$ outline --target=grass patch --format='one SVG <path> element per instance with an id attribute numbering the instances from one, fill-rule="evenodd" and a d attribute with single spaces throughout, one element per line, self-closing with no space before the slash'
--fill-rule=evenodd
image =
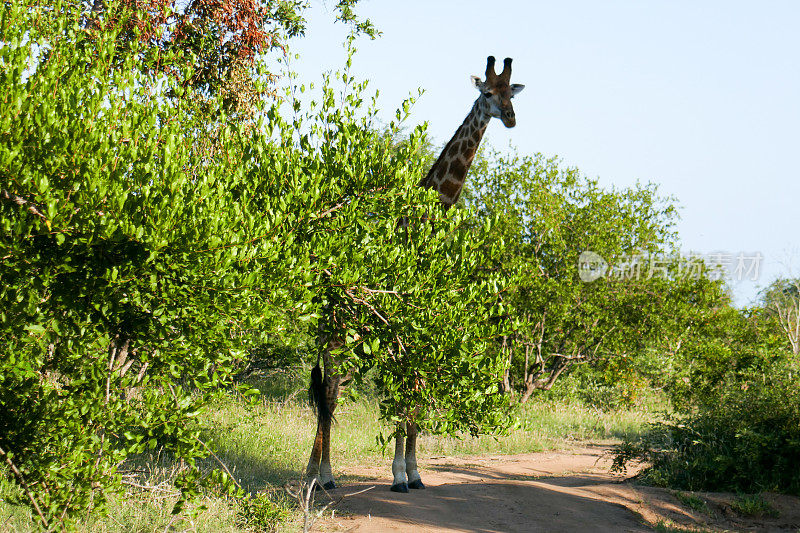
<path id="1" fill-rule="evenodd" d="M 285 401 L 266 398 L 254 405 L 233 398 L 223 400 L 213 406 L 206 414 L 209 430 L 206 434 L 207 442 L 216 450 L 219 457 L 231 470 L 246 490 L 256 491 L 268 486 L 281 487 L 286 481 L 298 479 L 304 471 L 311 449 L 316 428 L 316 417 L 305 403 L 295 399 Z M 331 449 L 334 465 L 337 469 L 355 465 L 364 460 L 382 457 L 374 438 L 384 427 L 379 424 L 377 407 L 363 402 L 351 402 L 340 406 L 336 411 L 337 422 L 332 430 Z"/>
<path id="2" fill-rule="evenodd" d="M 673 522 L 668 520 L 659 520 L 654 527 L 654 531 L 657 533 L 708 533 L 712 530 L 705 529 L 689 528 L 677 525 Z"/>
<path id="3" fill-rule="evenodd" d="M 779 512 L 766 501 L 763 498 L 759 493 L 755 495 L 742 495 L 738 497 L 730 503 L 732 509 L 740 516 L 754 518 L 762 518 L 766 517 L 775 518 L 779 516 Z"/>
<path id="4" fill-rule="evenodd" d="M 711 511 L 706 501 L 698 496 L 684 492 L 676 491 L 672 493 L 677 500 L 685 506 L 695 511 L 710 515 Z"/>
<path id="5" fill-rule="evenodd" d="M 219 498 L 212 497 L 201 499 L 200 504 L 206 507 L 194 518 L 184 515 L 175 516 L 170 513 L 177 498 L 159 499 L 157 494 L 127 494 L 122 496 L 112 497 L 108 504 L 108 512 L 105 516 L 93 512 L 77 520 L 72 531 L 79 533 L 151 533 L 155 531 L 195 531 L 199 533 L 231 533 L 243 531 L 236 526 L 236 509 L 232 502 Z M 0 501 L 0 533 L 38 531 L 32 515 L 25 507 L 6 501 Z"/>
<path id="6" fill-rule="evenodd" d="M 419 452 L 422 457 L 440 455 L 510 454 L 529 453 L 564 447 L 587 441 L 608 440 L 617 440 L 639 436 L 653 416 L 650 412 L 629 410 L 605 411 L 575 402 L 563 401 L 532 401 L 516 408 L 520 424 L 506 436 L 483 436 L 475 438 L 465 437 L 431 436 L 423 435 L 419 441 Z"/>
<path id="7" fill-rule="evenodd" d="M 0 468 L 0 532 L 11 531 L 23 531 L 24 529 L 16 526 L 23 524 L 30 524 L 33 520 L 31 509 L 26 504 L 27 500 L 22 490 L 10 481 L 11 472 L 3 464 Z"/>
<path id="8" fill-rule="evenodd" d="M 227 398 L 214 405 L 206 416 L 210 429 L 207 439 L 247 490 L 261 490 L 265 485 L 280 486 L 290 479 L 295 479 L 304 471 L 314 438 L 316 418 L 306 404 L 294 394 L 285 399 L 264 398 L 254 406 L 233 398 Z M 586 441 L 632 439 L 644 430 L 654 415 L 641 411 L 603 411 L 577 403 L 558 401 L 530 402 L 518 408 L 519 426 L 505 436 L 460 437 L 421 435 L 418 441 L 418 455 L 421 459 L 443 455 L 512 454 L 527 453 L 559 448 Z M 380 431 L 387 435 L 393 428 L 380 422 L 377 402 L 360 399 L 343 403 L 336 411 L 337 421 L 332 431 L 331 450 L 335 475 L 350 467 L 373 461 L 381 461 L 391 456 L 394 448 L 380 449 L 375 440 Z"/>

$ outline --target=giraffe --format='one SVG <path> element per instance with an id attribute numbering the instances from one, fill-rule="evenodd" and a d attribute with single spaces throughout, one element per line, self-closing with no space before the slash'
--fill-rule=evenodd
<path id="1" fill-rule="evenodd" d="M 456 203 L 461 193 L 469 169 L 491 118 L 499 118 L 508 129 L 517 125 L 511 99 L 525 88 L 522 84 L 510 84 L 512 58 L 505 58 L 502 74 L 496 74 L 494 56 L 488 56 L 484 81 L 477 76 L 471 76 L 472 83 L 480 93 L 471 110 L 441 153 L 424 178 L 420 181 L 419 186 L 436 190 L 442 205 L 447 210 Z M 326 334 L 321 323 L 319 335 L 320 342 L 324 347 L 321 354 L 324 372 L 318 362 L 312 371 L 308 397 L 317 409 L 317 430 L 306 472 L 309 483 L 313 480 L 327 490 L 336 488 L 330 462 L 330 432 L 333 413 L 337 405 L 341 387 L 348 381 L 350 376 L 340 374 L 334 354 L 345 345 L 340 336 Z M 418 470 L 415 453 L 418 428 L 413 419 L 399 424 L 396 440 L 395 455 L 392 464 L 393 482 L 391 491 L 406 493 L 411 489 L 425 489 Z M 338 324 L 334 306 L 325 310 L 331 324 Z"/>

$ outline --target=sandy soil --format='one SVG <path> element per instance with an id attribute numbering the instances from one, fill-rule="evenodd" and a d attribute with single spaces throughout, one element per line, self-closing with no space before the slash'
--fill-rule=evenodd
<path id="1" fill-rule="evenodd" d="M 508 456 L 484 456 L 463 458 L 441 457 L 422 462 L 420 470 L 427 488 L 402 495 L 388 490 L 391 479 L 389 462 L 348 471 L 342 487 L 329 493 L 338 503 L 332 516 L 317 523 L 314 530 L 328 532 L 390 532 L 395 531 L 464 532 L 590 532 L 595 531 L 632 532 L 651 531 L 659 523 L 670 530 L 733 531 L 800 531 L 800 498 L 768 494 L 763 497 L 781 514 L 776 518 L 746 519 L 738 516 L 729 505 L 736 495 L 716 493 L 693 493 L 706 501 L 707 507 L 702 512 L 692 510 L 677 500 L 674 491 L 637 485 L 609 472 L 609 447 L 597 445 L 564 451 Z M 369 487 L 374 488 L 352 496 L 342 497 Z"/>

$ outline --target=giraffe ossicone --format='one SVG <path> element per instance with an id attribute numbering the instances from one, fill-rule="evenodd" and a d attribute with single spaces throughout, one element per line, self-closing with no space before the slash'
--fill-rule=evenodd
<path id="1" fill-rule="evenodd" d="M 448 208 L 456 203 L 460 195 L 469 169 L 491 118 L 499 118 L 507 128 L 516 126 L 516 119 L 511 99 L 523 89 L 524 85 L 510 83 L 512 58 L 505 58 L 502 72 L 498 75 L 495 70 L 495 57 L 488 56 L 484 80 L 472 75 L 473 84 L 480 93 L 466 117 L 419 185 L 436 190 L 444 207 Z M 325 334 L 325 328 L 321 322 L 319 332 L 323 369 L 318 363 L 312 371 L 309 398 L 317 409 L 317 430 L 306 472 L 309 483 L 313 480 L 328 490 L 336 488 L 330 461 L 330 430 L 341 387 L 350 377 L 339 372 L 339 365 L 334 355 L 345 345 L 340 336 Z M 399 423 L 396 441 L 395 456 L 392 463 L 393 483 L 390 490 L 397 492 L 407 492 L 411 489 L 425 489 L 418 470 L 415 452 L 418 429 L 412 415 L 407 421 Z M 344 326 L 337 321 L 335 307 L 324 310 L 329 324 L 340 327 Z"/>

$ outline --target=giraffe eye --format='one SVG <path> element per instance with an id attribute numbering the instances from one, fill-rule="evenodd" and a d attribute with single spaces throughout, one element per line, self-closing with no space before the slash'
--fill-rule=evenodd
<path id="1" fill-rule="evenodd" d="M 490 98 L 494 95 L 493 94 L 489 92 L 486 92 L 482 94 L 485 96 L 483 97 Z"/>

